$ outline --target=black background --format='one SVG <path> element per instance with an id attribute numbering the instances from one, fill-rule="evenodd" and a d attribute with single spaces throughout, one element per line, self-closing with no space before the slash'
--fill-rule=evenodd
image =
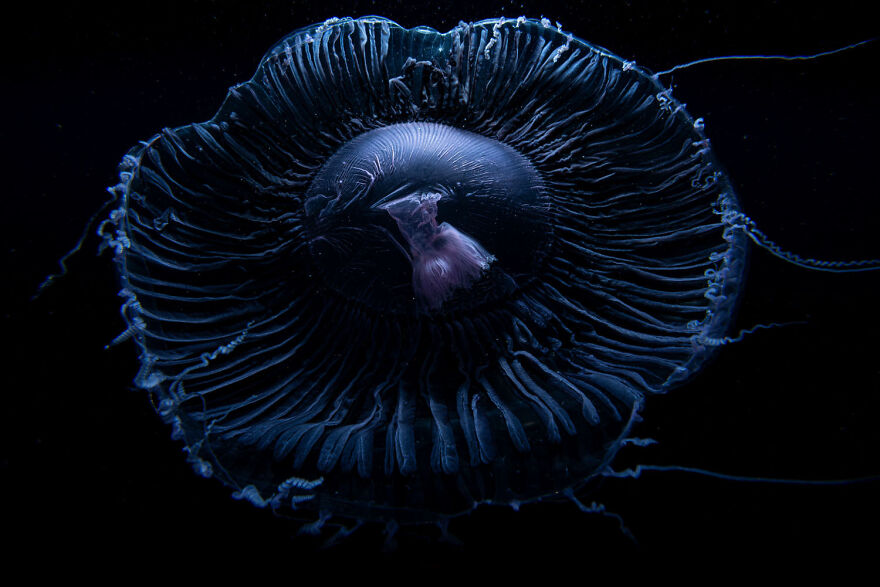
<path id="1" fill-rule="evenodd" d="M 517 511 L 486 507 L 449 525 L 464 546 L 435 544 L 430 531 L 399 537 L 396 551 L 383 553 L 382 528 L 365 528 L 342 546 L 322 551 L 287 521 L 229 498 L 229 489 L 194 475 L 144 395 L 129 389 L 138 364 L 133 343 L 105 351 L 102 347 L 123 329 L 110 258 L 94 256 L 96 237 L 70 263 L 72 272 L 33 303 L 27 300 L 104 200 L 104 188 L 115 183 L 115 166 L 131 145 L 164 127 L 209 119 L 230 86 L 250 78 L 264 50 L 293 29 L 336 16 L 382 14 L 406 26 L 428 25 L 445 32 L 461 20 L 523 15 L 559 19 L 566 30 L 656 71 L 706 56 L 737 54 L 808 54 L 875 37 L 876 21 L 851 4 L 812 9 L 801 2 L 468 2 L 295 2 L 124 3 L 98 7 L 43 4 L 8 17 L 2 56 L 3 242 L 3 458 L 4 526 L 19 550 L 93 569 L 118 559 L 152 568 L 177 559 L 208 569 L 238 563 L 334 574 L 365 569 L 454 570 L 465 566 L 516 571 L 523 567 L 600 569 L 618 556 L 636 562 L 655 557 L 688 564 L 707 556 L 742 566 L 759 557 L 794 561 L 802 567 L 859 563 L 877 547 L 878 482 L 829 487 L 720 481 L 682 473 L 648 473 L 641 479 L 609 480 L 584 500 L 596 500 L 622 516 L 639 543 L 626 540 L 613 520 L 581 514 L 570 504 L 536 504 Z M 760 332 L 729 348 L 690 385 L 650 401 L 636 435 L 658 439 L 658 446 L 625 449 L 618 466 L 646 463 L 687 465 L 733 474 L 786 479 L 840 479 L 880 473 L 878 417 L 880 390 L 878 273 L 839 275 L 801 270 L 754 249 L 737 327 L 805 319 L 809 324 Z M 805 256 L 836 259 L 880 258 L 876 72 L 880 41 L 842 54 L 808 62 L 723 62 L 700 66 L 673 75 L 674 95 L 700 116 L 748 214 L 777 242 Z"/>

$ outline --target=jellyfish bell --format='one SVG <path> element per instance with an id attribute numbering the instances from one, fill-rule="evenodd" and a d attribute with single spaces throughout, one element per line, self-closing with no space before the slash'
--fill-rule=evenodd
<path id="1" fill-rule="evenodd" d="M 445 34 L 423 27 L 407 30 L 384 18 L 330 20 L 288 35 L 265 55 L 253 79 L 233 88 L 213 120 L 164 131 L 129 151 L 120 168 L 119 205 L 101 230 L 115 251 L 129 335 L 139 346 L 141 367 L 135 383 L 149 393 L 200 474 L 216 477 L 254 505 L 313 515 L 316 529 L 332 517 L 400 524 L 441 521 L 485 503 L 518 504 L 572 492 L 603 474 L 629 439 L 648 396 L 665 393 L 693 377 L 725 342 L 741 291 L 748 237 L 755 237 L 701 127 L 648 72 L 540 20 L 500 19 L 462 25 Z"/>
<path id="2" fill-rule="evenodd" d="M 437 310 L 455 296 L 457 309 L 463 304 L 487 304 L 514 289 L 516 278 L 527 279 L 547 248 L 550 228 L 545 220 L 549 200 L 542 190 L 539 174 L 523 155 L 501 142 L 445 124 L 430 122 L 401 122 L 368 131 L 347 142 L 332 155 L 314 179 L 305 195 L 305 211 L 311 257 L 321 269 L 323 279 L 348 299 L 359 300 L 372 308 L 395 312 L 423 312 Z M 495 256 L 485 248 L 504 250 L 506 270 L 489 271 Z M 478 231 L 483 244 L 461 230 Z M 443 220 L 446 216 L 456 218 L 461 228 Z"/>

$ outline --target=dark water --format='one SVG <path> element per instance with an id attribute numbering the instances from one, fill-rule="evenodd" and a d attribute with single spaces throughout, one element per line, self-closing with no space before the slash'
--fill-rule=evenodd
<path id="1" fill-rule="evenodd" d="M 621 515 L 640 543 L 636 546 L 619 533 L 615 521 L 579 514 L 571 504 L 540 504 L 519 511 L 488 507 L 449 526 L 465 545 L 453 548 L 401 535 L 397 552 L 382 555 L 382 528 L 367 528 L 342 547 L 316 553 L 313 541 L 296 537 L 292 526 L 229 496 L 217 482 L 196 477 L 143 394 L 128 390 L 137 366 L 133 344 L 102 350 L 122 328 L 110 258 L 94 258 L 95 237 L 71 264 L 72 274 L 34 303 L 26 301 L 104 199 L 103 189 L 115 182 L 115 165 L 129 146 L 162 128 L 210 118 L 230 85 L 249 79 L 263 52 L 285 33 L 331 16 L 382 14 L 407 26 L 428 25 L 445 32 L 460 20 L 521 15 L 559 19 L 566 30 L 656 71 L 706 56 L 734 54 L 805 54 L 842 46 L 877 35 L 876 21 L 840 2 L 832 12 L 801 8 L 801 2 L 739 2 L 710 10 L 687 2 L 542 3 L 405 3 L 337 2 L 327 9 L 291 2 L 228 6 L 211 3 L 118 5 L 110 9 L 39 8 L 4 39 L 3 140 L 4 337 L 11 345 L 3 372 L 3 472 L 7 527 L 20 547 L 87 562 L 89 553 L 151 559 L 188 549 L 195 558 L 247 560 L 268 555 L 305 570 L 330 563 L 430 569 L 482 564 L 511 569 L 545 563 L 601 566 L 608 555 L 682 557 L 684 552 L 733 559 L 783 555 L 835 556 L 855 563 L 877 546 L 877 483 L 829 487 L 732 483 L 677 473 L 652 473 L 639 480 L 610 480 L 589 496 Z M 668 396 L 650 400 L 637 434 L 659 440 L 657 447 L 625 449 L 619 464 L 681 464 L 735 474 L 781 478 L 830 479 L 880 473 L 880 361 L 878 355 L 880 274 L 835 275 L 801 270 L 754 250 L 737 326 L 805 319 L 809 324 L 762 332 L 726 349 L 697 380 Z M 833 259 L 880 257 L 880 195 L 876 174 L 880 124 L 874 87 L 880 42 L 833 57 L 798 63 L 725 62 L 676 73 L 674 95 L 700 117 L 748 213 L 775 240 L 802 255 Z"/>

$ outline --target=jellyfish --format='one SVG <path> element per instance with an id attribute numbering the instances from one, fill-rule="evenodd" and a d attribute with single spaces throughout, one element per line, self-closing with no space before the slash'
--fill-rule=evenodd
<path id="1" fill-rule="evenodd" d="M 119 205 L 100 229 L 119 269 L 125 333 L 137 343 L 141 367 L 134 383 L 149 394 L 198 473 L 220 479 L 239 499 L 310 520 L 304 529 L 316 532 L 335 518 L 400 525 L 443 521 L 483 504 L 522 504 L 576 492 L 607 472 L 639 421 L 648 400 L 689 382 L 726 343 L 742 290 L 749 239 L 775 249 L 745 214 L 702 128 L 654 75 L 543 20 L 502 18 L 461 25 L 444 34 L 425 27 L 406 29 L 382 17 L 330 20 L 289 34 L 268 51 L 251 80 L 233 88 L 211 121 L 165 130 L 131 149 L 120 166 Z M 789 260 L 838 270 L 864 266 L 812 263 L 774 249 Z"/>

